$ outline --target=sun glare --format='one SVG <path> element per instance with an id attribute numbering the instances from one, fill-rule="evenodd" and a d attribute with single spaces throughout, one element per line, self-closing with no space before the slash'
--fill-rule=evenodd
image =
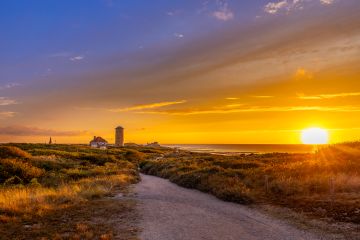
<path id="1" fill-rule="evenodd" d="M 301 140 L 303 143 L 304 144 L 327 144 L 328 142 L 329 137 L 328 132 L 327 130 L 319 128 L 310 128 L 302 130 L 301 135 Z"/>

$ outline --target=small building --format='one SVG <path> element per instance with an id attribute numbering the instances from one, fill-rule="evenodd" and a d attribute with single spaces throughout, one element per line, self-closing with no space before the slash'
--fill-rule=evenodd
<path id="1" fill-rule="evenodd" d="M 108 142 L 104 139 L 103 138 L 98 136 L 94 136 L 94 138 L 91 142 L 90 140 L 90 146 L 94 148 L 98 148 L 105 149 L 107 148 Z"/>
<path id="2" fill-rule="evenodd" d="M 147 145 L 144 145 L 147 147 L 158 148 L 162 146 L 157 142 L 153 142 L 151 143 L 147 143 Z"/>

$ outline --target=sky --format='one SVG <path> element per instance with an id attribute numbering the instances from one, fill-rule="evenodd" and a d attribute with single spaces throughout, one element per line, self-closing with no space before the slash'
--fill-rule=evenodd
<path id="1" fill-rule="evenodd" d="M 300 133 L 303 128 L 317 127 L 328 129 L 331 143 L 359 140 L 360 132 L 360 0 L 121 0 L 50 0 L 46 1 L 28 0 L 2 0 L 0 7 L 0 142 L 47 142 L 50 136 L 58 143 L 88 143 L 94 135 L 101 136 L 114 143 L 114 128 L 120 125 L 125 127 L 125 142 L 145 143 L 156 141 L 166 144 L 199 143 L 300 143 Z"/>

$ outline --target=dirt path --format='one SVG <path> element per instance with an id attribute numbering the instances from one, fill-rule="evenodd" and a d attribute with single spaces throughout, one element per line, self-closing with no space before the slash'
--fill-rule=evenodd
<path id="1" fill-rule="evenodd" d="M 219 200 L 212 196 L 198 191 L 182 188 L 163 179 L 146 175 L 141 175 L 142 181 L 134 188 L 140 203 L 139 206 L 142 217 L 140 224 L 142 231 L 140 238 L 143 240 L 212 240 L 246 240 L 265 239 L 269 240 L 274 239 L 278 240 L 287 239 L 319 239 L 309 233 L 296 229 L 290 225 L 260 213 L 253 209 L 240 205 Z"/>

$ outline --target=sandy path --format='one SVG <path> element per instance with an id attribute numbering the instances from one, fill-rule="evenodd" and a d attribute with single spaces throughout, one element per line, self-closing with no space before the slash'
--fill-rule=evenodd
<path id="1" fill-rule="evenodd" d="M 288 224 L 264 215 L 253 209 L 240 205 L 219 200 L 212 196 L 198 191 L 182 188 L 163 179 L 146 175 L 141 175 L 142 181 L 134 188 L 140 203 L 139 210 L 142 215 L 141 226 L 142 231 L 140 238 L 144 240 L 198 240 L 202 239 L 211 240 L 233 240 L 274 239 L 278 240 L 287 239 L 318 239 L 309 233 L 296 229 Z"/>

